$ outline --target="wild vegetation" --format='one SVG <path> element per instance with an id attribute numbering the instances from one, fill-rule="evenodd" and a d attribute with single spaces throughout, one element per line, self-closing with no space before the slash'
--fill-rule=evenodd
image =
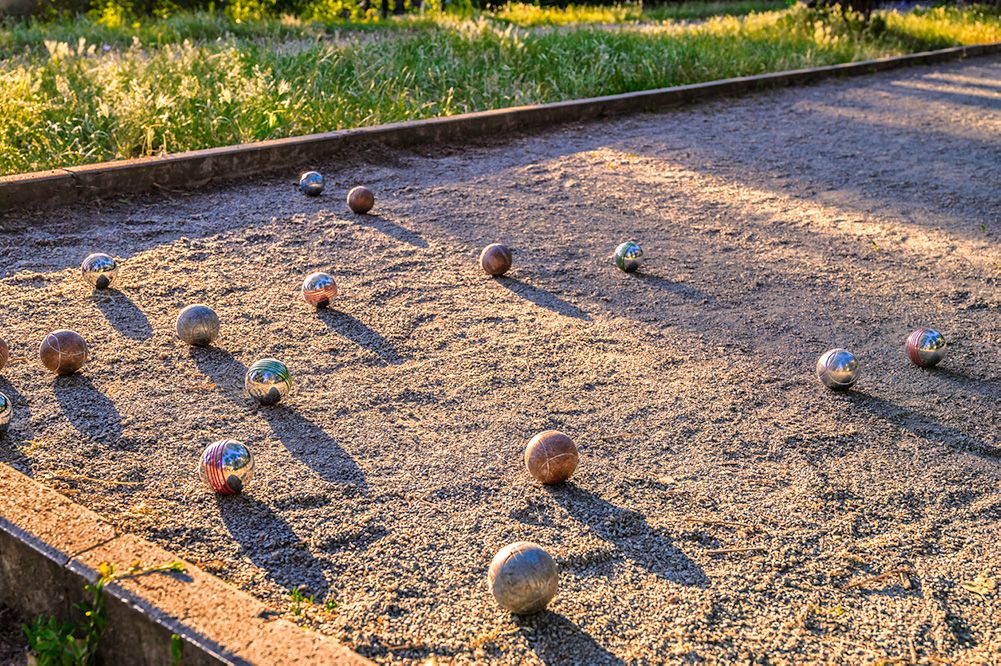
<path id="1" fill-rule="evenodd" d="M 1001 14 L 981 7 L 878 11 L 869 22 L 836 9 L 809 9 L 801 5 L 737 16 L 716 16 L 697 22 L 669 19 L 666 9 L 644 10 L 637 6 L 547 8 L 513 3 L 495 11 L 423 12 L 380 21 L 370 16 L 351 23 L 328 16 L 314 19 L 220 12 L 179 12 L 162 18 L 138 17 L 104 8 L 82 17 L 3 23 L 0 33 L 0 175 L 114 159 L 150 155 L 394 121 L 654 88 L 771 71 L 837 63 L 949 46 L 1001 40 Z M 698 15 L 698 5 L 687 5 L 690 15 Z M 719 11 L 718 5 L 702 5 L 705 11 Z M 749 0 L 746 9 L 753 9 L 760 0 Z"/>

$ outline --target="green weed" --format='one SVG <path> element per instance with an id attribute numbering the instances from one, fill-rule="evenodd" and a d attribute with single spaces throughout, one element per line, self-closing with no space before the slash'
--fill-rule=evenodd
<path id="1" fill-rule="evenodd" d="M 126 578 L 134 577 L 156 572 L 184 572 L 184 563 L 176 562 L 145 568 L 136 560 L 126 572 L 116 573 L 113 566 L 105 562 L 99 565 L 100 578 L 93 584 L 85 586 L 86 599 L 76 606 L 83 616 L 82 621 L 75 625 L 71 623 L 61 623 L 54 617 L 39 616 L 31 625 L 21 625 L 28 640 L 29 649 L 38 666 L 89 666 L 95 662 L 99 642 L 108 621 L 105 616 L 103 590 L 109 583 Z M 174 653 L 173 642 L 170 650 Z"/>

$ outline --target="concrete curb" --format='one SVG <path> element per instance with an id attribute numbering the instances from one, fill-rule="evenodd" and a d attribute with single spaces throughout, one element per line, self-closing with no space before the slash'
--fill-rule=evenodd
<path id="1" fill-rule="evenodd" d="M 425 120 L 418 120 L 180 153 L 167 156 L 110 162 L 4 177 L 0 177 L 0 211 L 17 208 L 62 205 L 86 199 L 125 194 L 134 194 L 158 188 L 189 188 L 220 180 L 280 169 L 298 168 L 338 153 L 353 153 L 382 146 L 398 147 L 435 143 L 452 143 L 475 138 L 644 111 L 653 111 L 716 97 L 744 94 L 760 90 L 802 84 L 831 77 L 860 75 L 902 67 L 1001 53 L 1001 41 L 845 64 L 727 79 L 697 84 L 547 104 L 508 108 Z"/>
<path id="2" fill-rule="evenodd" d="M 188 563 L 185 573 L 153 574 L 121 580 L 105 587 L 105 608 L 108 624 L 100 643 L 99 659 L 102 663 L 141 666 L 170 666 L 172 635 L 181 637 L 184 666 L 219 664 L 339 664 L 358 666 L 373 663 L 327 638 L 280 619 L 272 619 L 266 605 Z M 28 619 L 45 613 L 63 620 L 79 620 L 79 612 L 73 606 L 84 599 L 84 586 L 96 582 L 99 563 L 108 562 L 122 572 L 138 559 L 145 567 L 179 561 L 179 557 L 135 536 L 119 534 L 98 515 L 0 463 L 0 601 Z"/>

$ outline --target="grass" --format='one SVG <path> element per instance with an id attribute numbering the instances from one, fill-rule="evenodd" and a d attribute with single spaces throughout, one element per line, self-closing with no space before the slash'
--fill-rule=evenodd
<path id="1" fill-rule="evenodd" d="M 621 29 L 583 24 L 559 30 L 518 27 L 500 14 L 460 16 L 436 13 L 380 23 L 347 24 L 286 19 L 240 21 L 206 14 L 182 14 L 167 19 L 111 22 L 87 19 L 70 22 L 5 24 L 0 29 L 0 171 L 7 174 L 114 159 L 157 154 L 408 119 L 660 87 L 777 70 L 836 63 L 939 47 L 1001 40 L 1001 15 L 984 9 L 939 8 L 908 13 L 881 12 L 870 27 L 798 6 L 783 10 L 713 18 L 698 24 L 620 20 Z M 507 11 L 552 16 L 553 10 L 510 7 Z M 566 11 L 582 20 L 592 15 L 577 7 Z M 527 22 L 534 26 L 558 24 L 555 20 Z"/>
<path id="2" fill-rule="evenodd" d="M 521 27 L 562 26 L 586 23 L 595 24 L 619 24 L 644 21 L 689 20 L 705 19 L 715 16 L 740 16 L 752 13 L 783 9 L 791 4 L 789 0 L 727 0 L 729 1 L 684 2 L 646 6 L 631 3 L 606 6 L 570 5 L 564 8 L 556 7 L 545 7 L 517 2 L 506 4 L 488 17 Z"/>

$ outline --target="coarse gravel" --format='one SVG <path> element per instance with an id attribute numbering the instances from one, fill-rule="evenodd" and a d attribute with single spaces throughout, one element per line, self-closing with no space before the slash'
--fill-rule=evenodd
<path id="1" fill-rule="evenodd" d="M 199 190 L 0 216 L 0 332 L 15 356 L 0 382 L 17 409 L 0 460 L 71 496 L 126 531 L 144 536 L 265 600 L 278 612 L 382 662 L 623 663 L 1001 663 L 1001 560 L 1001 58 L 993 57 L 843 80 L 457 147 L 380 152 L 312 166 L 326 174 L 328 191 L 313 200 L 296 192 L 296 174 L 252 178 Z M 561 566 L 560 591 L 545 614 L 518 619 L 498 608 L 485 588 L 486 570 L 496 550 L 517 539 L 539 542 Z M 194 465 L 202 447 L 221 437 L 245 441 L 257 456 L 257 475 L 241 497 L 217 497 L 199 484 Z M 522 467 L 523 446 L 534 433 L 551 427 L 571 435 L 581 452 L 580 467 L 567 486 L 543 489 Z M 36 360 L 39 340 L 58 327 L 76 329 L 90 342 L 93 360 L 79 375 L 55 379 Z M 262 356 L 284 360 L 294 375 L 295 393 L 278 407 L 257 408 L 241 390 L 245 367 Z M 222 338 L 210 349 L 189 349 L 173 335 L 177 311 L 197 301 L 213 306 L 223 322 Z M 845 395 L 826 391 L 814 378 L 816 357 L 832 347 L 847 347 L 861 360 L 861 381 Z M 951 346 L 940 368 L 910 366 L 902 350 L 908 331 L 923 325 L 942 330 Z M 120 289 L 92 295 L 74 269 L 93 250 L 121 258 Z M 319 269 L 334 274 L 343 292 L 330 311 L 315 311 L 296 299 L 303 276 Z M 510 276 L 490 279 L 475 264 L 480 247 L 499 240 L 515 250 Z M 644 246 L 647 262 L 638 274 L 619 273 L 609 259 L 614 246 L 633 237 Z M 363 182 L 378 196 L 373 215 L 355 217 L 344 208 L 344 191 Z M 297 588 L 314 603 L 289 600 Z"/>

